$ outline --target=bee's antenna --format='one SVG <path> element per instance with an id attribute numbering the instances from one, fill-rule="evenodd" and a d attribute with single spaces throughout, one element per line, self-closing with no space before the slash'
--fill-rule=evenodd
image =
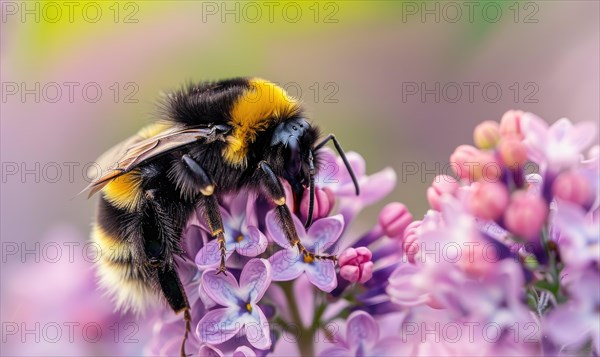
<path id="1" fill-rule="evenodd" d="M 309 228 L 312 223 L 314 206 L 315 190 L 315 184 L 314 179 L 315 171 L 314 164 L 313 155 L 312 151 L 309 151 L 309 176 L 310 174 L 309 181 L 309 205 L 307 215 L 307 219 L 305 224 L 305 228 Z"/>
<path id="2" fill-rule="evenodd" d="M 360 189 L 356 177 L 348 160 L 343 149 L 333 134 L 329 134 L 325 139 L 315 146 L 314 151 L 318 150 L 322 147 L 329 141 L 333 141 L 335 147 L 338 153 L 342 159 L 350 175 L 355 187 L 355 190 L 357 197 L 360 193 Z"/>

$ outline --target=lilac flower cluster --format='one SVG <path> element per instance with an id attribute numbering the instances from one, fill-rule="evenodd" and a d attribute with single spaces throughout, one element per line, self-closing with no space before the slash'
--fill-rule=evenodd
<path id="1" fill-rule="evenodd" d="M 212 240 L 200 212 L 190 220 L 183 236 L 186 259 L 178 259 L 179 272 L 192 307 L 192 319 L 195 331 L 186 348 L 198 355 L 224 355 L 251 356 L 275 353 L 313 355 L 323 348 L 335 346 L 332 341 L 345 340 L 340 333 L 327 334 L 327 328 L 341 326 L 340 318 L 344 318 L 357 309 L 358 304 L 348 302 L 352 297 L 369 290 L 366 284 L 387 284 L 388 273 L 378 274 L 371 257 L 379 251 L 381 256 L 395 254 L 399 251 L 397 241 L 389 240 L 393 247 L 373 249 L 369 246 L 384 236 L 383 230 L 378 226 L 356 242 L 357 238 L 352 236 L 347 228 L 363 208 L 384 198 L 395 186 L 396 174 L 389 168 L 367 176 L 364 158 L 350 151 L 347 156 L 358 179 L 361 195 L 355 196 L 353 183 L 342 162 L 331 150 L 325 149 L 320 153 L 320 161 L 326 173 L 317 179 L 313 224 L 306 230 L 301 222 L 306 219 L 309 195 L 302 197 L 299 210 L 293 217 L 295 227 L 304 246 L 315 254 L 336 254 L 339 261 L 306 257 L 290 245 L 273 212 L 273 205 L 255 192 L 242 192 L 222 198 L 221 213 L 225 227 L 227 273 L 216 275 L 216 269 L 220 259 L 218 243 Z M 177 355 L 184 327 L 179 319 L 166 313 L 152 319 L 155 335 L 146 351 L 150 355 Z M 356 311 L 353 320 L 359 328 L 364 320 L 376 325 L 372 317 L 365 312 Z M 294 207 L 292 190 L 287 182 L 283 181 L 290 210 Z M 349 348 L 361 341 L 353 338 L 343 345 Z M 379 294 L 384 297 L 385 289 L 379 289 Z"/>
<path id="2" fill-rule="evenodd" d="M 392 168 L 367 176 L 364 158 L 354 152 L 347 155 L 360 184 L 361 196 L 355 196 L 351 179 L 338 156 L 328 149 L 320 153 L 321 162 L 334 168 L 333 173 L 317 180 L 314 223 L 306 230 L 301 223 L 307 216 L 308 196 L 303 196 L 293 221 L 305 247 L 318 254 L 336 254 L 338 261 L 308 258 L 290 245 L 272 212 L 272 205 L 255 192 L 241 192 L 222 199 L 221 213 L 224 218 L 228 273 L 216 275 L 220 252 L 199 215 L 190 221 L 183 238 L 187 259 L 178 259 L 179 271 L 192 307 L 194 332 L 186 348 L 199 356 L 321 355 L 325 356 L 442 355 L 553 355 L 561 353 L 600 354 L 600 332 L 599 151 L 596 145 L 584 157 L 582 152 L 595 141 L 595 126 L 590 123 L 574 124 L 563 118 L 551 126 L 532 114 L 509 110 L 499 122 L 485 121 L 474 130 L 474 146 L 460 145 L 450 158 L 455 176 L 438 175 L 426 195 L 431 208 L 422 220 L 415 220 L 405 206 L 394 201 L 384 207 L 375 226 L 360 235 L 351 224 L 363 208 L 385 198 L 397 184 Z M 184 326 L 179 318 L 166 311 L 152 318 L 154 336 L 146 351 L 150 355 L 178 355 Z M 288 204 L 294 201 L 289 185 L 285 183 Z M 527 173 L 532 162 L 540 166 L 536 173 Z"/>
<path id="3" fill-rule="evenodd" d="M 402 237 L 403 251 L 409 264 L 402 264 L 390 276 L 387 291 L 392 300 L 410 312 L 402 324 L 400 336 L 411 346 L 410 355 L 518 355 L 599 354 L 600 317 L 599 262 L 600 255 L 599 190 L 599 157 L 597 144 L 585 156 L 581 153 L 595 141 L 596 125 L 586 122 L 574 125 L 565 118 L 550 126 L 531 113 L 510 110 L 497 122 L 482 122 L 474 131 L 475 146 L 460 145 L 450 158 L 455 177 L 444 175 L 437 176 L 427 192 L 427 198 L 432 208 L 422 220 L 410 223 Z M 539 167 L 538 173 L 526 174 L 532 163 Z"/>

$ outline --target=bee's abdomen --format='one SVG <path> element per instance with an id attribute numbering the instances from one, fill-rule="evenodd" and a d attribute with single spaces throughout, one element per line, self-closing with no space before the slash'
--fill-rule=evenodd
<path id="1" fill-rule="evenodd" d="M 141 312 L 152 300 L 152 290 L 150 286 L 148 273 L 141 261 L 135 245 L 135 235 L 140 233 L 136 228 L 136 221 L 141 218 L 139 213 L 130 212 L 115 206 L 103 196 L 100 200 L 97 219 L 92 229 L 92 240 L 100 248 L 101 256 L 97 263 L 97 272 L 100 284 L 115 301 L 117 308 L 127 311 Z"/>

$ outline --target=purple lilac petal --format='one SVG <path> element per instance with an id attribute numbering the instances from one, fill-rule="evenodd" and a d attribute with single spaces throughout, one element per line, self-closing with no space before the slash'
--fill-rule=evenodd
<path id="1" fill-rule="evenodd" d="M 354 185 L 347 185 L 335 194 L 343 196 L 339 199 L 340 212 L 343 216 L 346 224 L 349 224 L 354 218 L 364 207 L 372 204 L 382 199 L 390 193 L 394 188 L 396 184 L 397 178 L 395 171 L 391 168 L 387 168 L 370 176 L 364 176 L 358 179 L 361 192 L 359 196 L 355 196 Z"/>
<path id="2" fill-rule="evenodd" d="M 199 353 L 198 351 L 199 356 L 208 357 L 224 357 L 224 355 L 220 350 L 215 347 L 211 346 L 212 345 L 203 344 L 199 349 Z"/>
<path id="3" fill-rule="evenodd" d="M 600 278 L 598 270 L 591 269 L 587 269 L 577 274 L 576 273 L 578 281 L 575 286 L 569 287 L 571 294 L 575 300 L 585 305 L 585 308 L 600 314 L 599 306 L 600 308 Z"/>
<path id="4" fill-rule="evenodd" d="M 355 152 L 351 151 L 345 154 L 354 173 L 357 178 L 362 177 L 366 175 L 366 163 L 363 157 L 359 154 Z M 334 174 L 334 178 L 339 180 L 340 184 L 353 184 L 351 177 L 341 157 L 336 157 L 336 161 L 337 169 L 336 173 Z"/>
<path id="5" fill-rule="evenodd" d="M 394 170 L 388 167 L 367 177 L 365 184 L 360 184 L 361 190 L 360 198 L 363 205 L 370 205 L 382 199 L 390 193 L 394 188 L 396 186 L 397 176 Z"/>
<path id="6" fill-rule="evenodd" d="M 590 325 L 586 323 L 586 316 L 582 313 L 577 305 L 569 302 L 552 311 L 544 320 L 545 331 L 553 341 L 561 345 L 573 345 L 577 347 L 581 346 L 588 340 L 590 332 Z"/>
<path id="7" fill-rule="evenodd" d="M 356 311 L 349 316 L 347 321 L 346 340 L 351 347 L 357 347 L 360 345 L 364 345 L 369 349 L 375 345 L 379 339 L 379 326 L 372 316 L 363 311 Z"/>
<path id="8" fill-rule="evenodd" d="M 240 321 L 239 317 L 240 313 L 239 309 L 229 307 L 231 308 L 220 308 L 212 310 L 205 314 L 204 316 L 198 324 L 196 332 L 201 341 L 211 344 L 220 344 L 234 337 L 241 329 L 243 324 Z"/>
<path id="9" fill-rule="evenodd" d="M 185 230 L 183 235 L 182 244 L 185 251 L 186 256 L 191 259 L 194 259 L 207 240 L 208 240 L 207 233 L 197 225 L 189 225 Z"/>
<path id="10" fill-rule="evenodd" d="M 396 175 L 393 169 L 387 168 L 379 172 L 369 176 L 366 175 L 366 165 L 363 157 L 355 152 L 350 152 L 346 154 L 358 181 L 361 191 L 360 196 L 356 197 L 354 185 L 348 172 L 340 158 L 336 159 L 337 170 L 332 179 L 333 183 L 326 182 L 323 186 L 332 188 L 337 197 L 353 199 L 359 199 L 363 206 L 369 205 L 385 197 L 395 187 L 396 179 Z M 329 153 L 326 158 L 329 160 Z"/>
<path id="11" fill-rule="evenodd" d="M 245 313 L 238 321 L 244 323 L 245 334 L 248 341 L 255 348 L 262 350 L 270 348 L 271 344 L 271 339 L 269 325 L 268 321 L 261 309 L 257 306 L 253 304 L 253 309 L 251 314 Z"/>
<path id="12" fill-rule="evenodd" d="M 380 329 L 379 325 L 372 316 L 363 311 L 355 311 L 348 317 L 346 325 L 346 340 L 339 338 L 333 347 L 328 348 L 321 352 L 320 356 L 399 356 L 412 355 L 411 350 L 413 345 L 399 338 L 401 336 L 390 336 L 380 340 L 379 333 Z"/>
<path id="13" fill-rule="evenodd" d="M 309 229 L 307 233 L 307 236 L 303 241 L 304 246 L 316 254 L 323 254 L 339 239 L 344 227 L 344 219 L 340 214 L 334 216 L 322 218 L 314 222 Z"/>
<path id="14" fill-rule="evenodd" d="M 253 259 L 245 265 L 240 277 L 240 285 L 242 289 L 247 295 L 250 302 L 256 302 L 260 300 L 268 288 L 270 284 L 272 272 L 271 271 L 271 265 L 264 259 Z"/>
<path id="15" fill-rule="evenodd" d="M 231 225 L 236 226 L 241 226 L 243 221 L 247 214 L 247 206 L 249 202 L 249 193 L 240 193 L 233 196 L 230 203 L 228 207 L 230 216 L 234 219 L 231 220 Z"/>
<path id="16" fill-rule="evenodd" d="M 245 214 L 246 220 L 245 222 L 247 226 L 258 226 L 258 220 L 256 210 L 258 195 L 256 192 L 250 192 L 248 195 L 246 204 L 246 208 Z"/>
<path id="17" fill-rule="evenodd" d="M 340 214 L 333 217 L 328 217 L 315 221 L 307 233 L 302 223 L 295 215 L 292 215 L 295 227 L 304 246 L 309 250 L 320 249 L 321 252 L 335 243 L 339 237 L 344 226 L 343 219 Z M 290 248 L 290 245 L 284 232 L 276 218 L 274 211 L 270 211 L 267 215 L 266 221 L 268 234 L 277 244 L 284 248 Z"/>
<path id="18" fill-rule="evenodd" d="M 216 269 L 208 269 L 202 275 L 202 287 L 209 297 L 218 304 L 224 306 L 236 306 L 238 299 L 237 290 L 239 289 L 238 284 L 235 278 L 231 273 L 227 272 L 223 274 L 216 274 Z"/>
<path id="19" fill-rule="evenodd" d="M 337 285 L 337 279 L 335 271 L 335 265 L 332 261 L 328 260 L 316 260 L 311 263 L 305 263 L 301 262 L 300 264 L 303 264 L 305 272 L 310 282 L 317 287 L 322 290 L 326 292 L 331 292 Z"/>
<path id="20" fill-rule="evenodd" d="M 275 281 L 287 281 L 295 279 L 301 275 L 304 271 L 304 267 L 302 261 L 302 257 L 297 247 L 288 249 L 284 249 L 277 252 L 269 258 L 272 268 L 272 279 Z"/>
<path id="21" fill-rule="evenodd" d="M 196 330 L 201 341 L 213 344 L 220 344 L 230 339 L 243 328 L 244 333 L 250 344 L 258 349 L 264 350 L 272 346 L 268 321 L 262 311 L 256 303 L 264 294 L 270 283 L 270 266 L 265 259 L 253 259 L 248 262 L 242 271 L 240 279 L 242 285 L 240 289 L 236 280 L 231 273 L 216 275 L 216 268 L 205 271 L 202 276 L 202 285 L 208 296 L 216 302 L 227 307 L 211 310 L 201 319 Z"/>
<path id="22" fill-rule="evenodd" d="M 236 251 L 241 255 L 250 257 L 254 257 L 262 253 L 266 250 L 268 243 L 267 239 L 263 233 L 255 226 L 247 226 L 247 234 L 244 235 L 244 239 L 240 242 L 237 242 L 235 246 Z"/>
<path id="23" fill-rule="evenodd" d="M 267 232 L 270 238 L 274 240 L 278 245 L 284 248 L 289 248 L 291 247 L 283 230 L 276 216 L 275 210 L 272 210 L 267 213 L 266 220 L 266 224 Z M 295 221 L 299 221 L 294 214 L 293 216 L 298 235 L 301 239 L 306 236 L 305 230 L 302 224 L 298 225 Z"/>
<path id="24" fill-rule="evenodd" d="M 545 173 L 548 169 L 554 172 L 558 172 L 566 168 L 572 167 L 580 163 L 582 151 L 593 142 L 597 131 L 597 124 L 590 122 L 583 122 L 573 125 L 568 119 L 564 118 L 560 119 L 550 126 L 542 119 L 530 113 L 525 113 L 523 119 L 523 132 L 525 136 L 524 143 L 528 151 L 529 158 L 540 165 L 540 171 Z"/>
<path id="25" fill-rule="evenodd" d="M 400 265 L 391 275 L 389 278 L 389 284 L 387 288 L 387 293 L 389 294 L 392 301 L 403 306 L 414 306 L 423 304 L 429 300 L 429 294 L 426 288 L 421 287 L 420 289 L 415 288 L 415 284 L 421 279 L 421 268 L 415 265 L 406 263 Z"/>
<path id="26" fill-rule="evenodd" d="M 217 306 L 217 303 L 207 294 L 205 290 L 202 286 L 203 285 L 199 284 L 197 291 L 199 299 L 204 306 L 206 310 L 210 309 Z"/>
<path id="27" fill-rule="evenodd" d="M 200 250 L 196 256 L 195 262 L 199 269 L 205 269 L 209 267 L 214 267 L 220 263 L 220 253 L 219 244 L 215 238 L 209 242 Z M 227 249 L 228 247 L 226 245 L 226 260 L 230 257 L 232 253 L 232 249 Z"/>
<path id="28" fill-rule="evenodd" d="M 523 142 L 527 149 L 529 158 L 540 165 L 544 160 L 544 147 L 547 140 L 548 124 L 542 119 L 531 113 L 525 113 L 523 117 L 523 131 L 525 135 L 525 139 Z"/>
<path id="29" fill-rule="evenodd" d="M 487 276 L 485 281 L 468 280 L 461 284 L 454 284 L 455 287 L 460 289 L 460 295 L 455 292 L 452 295 L 458 295 L 456 309 L 497 322 L 501 325 L 508 324 L 512 321 L 515 321 L 515 317 L 524 310 L 520 309 L 523 281 L 521 268 L 514 261 L 506 260 L 497 264 L 494 270 Z M 522 318 L 526 319 L 526 315 Z"/>
<path id="30" fill-rule="evenodd" d="M 586 215 L 582 208 L 568 202 L 559 201 L 557 207 L 558 207 L 554 221 L 555 228 L 560 231 L 558 244 L 563 259 L 568 265 L 584 267 L 591 262 L 600 260 L 600 235 L 598 232 L 598 223 L 594 224 L 589 224 L 586 220 Z"/>
<path id="31" fill-rule="evenodd" d="M 566 145 L 572 147 L 575 151 L 580 152 L 587 148 L 595 139 L 597 132 L 597 126 L 590 121 L 577 123 L 574 126 L 567 118 L 561 118 L 551 128 L 550 126 L 549 134 L 551 138 L 557 141 L 564 141 Z"/>
<path id="32" fill-rule="evenodd" d="M 230 228 L 229 223 L 225 233 L 225 237 L 226 261 L 231 256 L 234 250 L 243 256 L 254 257 L 264 252 L 268 243 L 266 237 L 255 226 L 244 227 L 245 221 L 241 221 L 242 226 Z M 214 267 L 220 263 L 220 254 L 219 243 L 214 239 L 204 246 L 198 253 L 195 260 L 197 265 L 201 270 L 209 267 Z M 238 243 L 236 238 L 231 235 L 232 230 L 238 230 L 245 231 L 242 240 Z M 232 217 L 224 211 L 224 222 L 231 223 Z"/>
<path id="33" fill-rule="evenodd" d="M 321 164 L 321 176 L 318 183 L 319 184 L 325 187 L 329 187 L 337 193 L 347 185 L 354 186 L 350 175 L 342 159 L 335 154 L 330 148 L 325 148 L 319 152 L 319 160 Z M 346 153 L 346 156 L 355 175 L 358 178 L 365 176 L 366 172 L 366 164 L 364 158 L 356 152 L 351 151 Z"/>
<path id="34" fill-rule="evenodd" d="M 233 357 L 256 357 L 256 353 L 250 347 L 244 346 L 239 346 L 233 353 Z"/>
<path id="35" fill-rule="evenodd" d="M 569 133 L 573 127 L 572 123 L 566 118 L 561 118 L 551 125 L 548 129 L 548 135 L 550 140 L 560 140 L 568 138 Z"/>
<path id="36" fill-rule="evenodd" d="M 220 211 L 223 223 L 231 227 L 235 227 L 236 228 L 240 226 L 244 217 L 245 216 L 232 216 L 227 210 L 222 207 L 221 207 Z M 227 234 L 227 228 L 226 230 L 225 234 Z"/>
<path id="37" fill-rule="evenodd" d="M 337 157 L 333 150 L 327 147 L 325 147 L 317 152 L 317 162 L 318 174 L 315 178 L 315 184 L 324 187 L 329 186 L 332 184 L 341 184 L 341 176 L 340 171 L 343 169 L 338 166 L 337 161 Z M 341 166 L 344 168 L 346 166 Z"/>

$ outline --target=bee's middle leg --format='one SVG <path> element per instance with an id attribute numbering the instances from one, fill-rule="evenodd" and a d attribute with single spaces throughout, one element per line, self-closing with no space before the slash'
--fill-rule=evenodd
<path id="1" fill-rule="evenodd" d="M 259 168 L 262 170 L 263 174 L 261 178 L 266 192 L 271 200 L 276 204 L 275 212 L 289 242 L 292 247 L 297 246 L 300 253 L 304 256 L 305 260 L 323 259 L 328 260 L 337 261 L 337 256 L 326 254 L 322 255 L 311 252 L 303 246 L 298 236 L 290 210 L 286 204 L 285 193 L 283 187 L 271 168 L 266 162 L 263 161 L 259 163 Z"/>
<path id="2" fill-rule="evenodd" d="M 178 184 L 183 195 L 190 195 L 195 194 L 199 191 L 201 194 L 198 201 L 206 222 L 213 238 L 218 240 L 220 254 L 220 264 L 216 274 L 226 272 L 225 264 L 226 254 L 224 231 L 219 205 L 217 199 L 213 194 L 215 189 L 215 183 L 201 165 L 188 155 L 182 155 L 182 162 L 184 165 L 187 173 L 183 175 L 178 175 L 180 180 Z"/>

